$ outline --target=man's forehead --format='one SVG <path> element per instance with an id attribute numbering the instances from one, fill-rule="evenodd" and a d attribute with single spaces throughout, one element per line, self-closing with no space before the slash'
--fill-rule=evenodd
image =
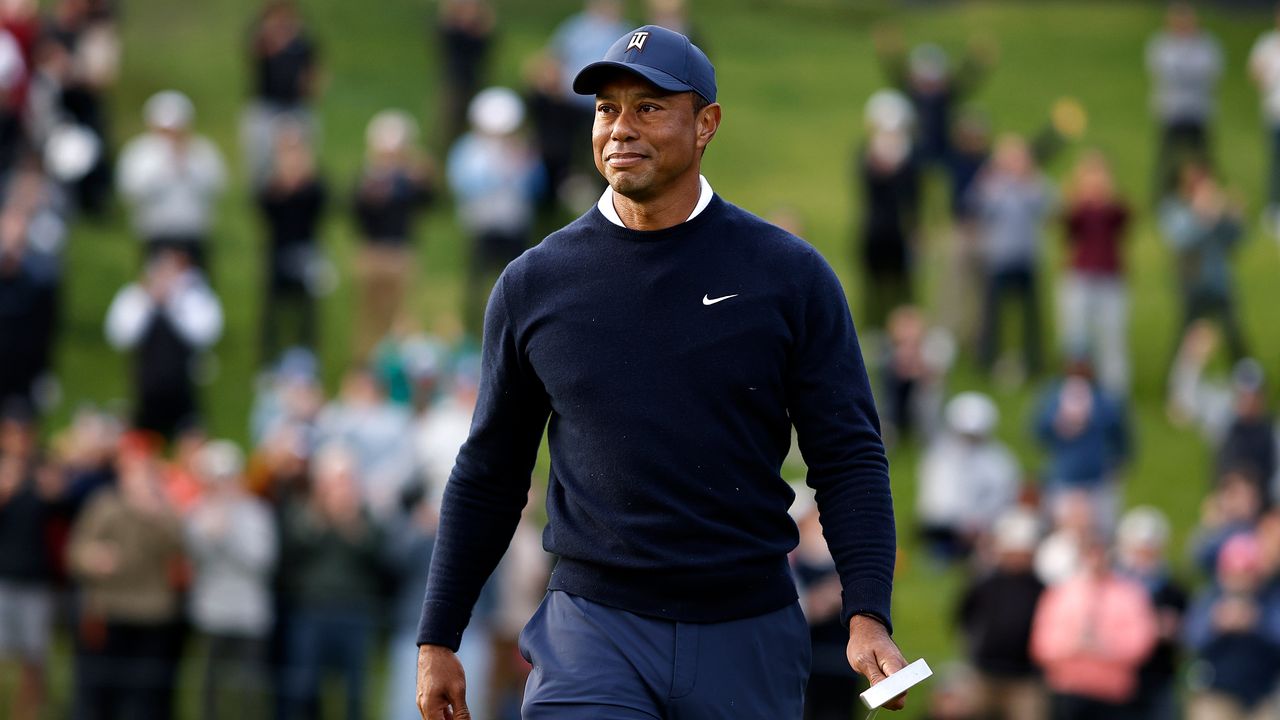
<path id="1" fill-rule="evenodd" d="M 688 94 L 690 91 L 672 91 L 664 89 L 636 74 L 620 70 L 613 73 L 602 82 L 596 93 L 596 98 L 615 98 L 625 95 L 631 95 L 648 98 L 662 98 Z"/>

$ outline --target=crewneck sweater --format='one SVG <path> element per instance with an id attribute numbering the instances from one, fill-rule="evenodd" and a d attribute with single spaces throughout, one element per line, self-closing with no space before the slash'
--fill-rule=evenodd
<path id="1" fill-rule="evenodd" d="M 511 263 L 496 284 L 486 313 L 480 391 L 471 431 L 446 486 L 417 642 L 456 649 L 480 589 L 501 558 L 519 520 L 545 428 L 550 452 L 544 547 L 558 558 L 549 586 L 624 611 L 681 622 L 708 623 L 752 617 L 786 606 L 798 597 L 786 561 L 799 536 L 787 512 L 795 495 L 780 474 L 794 428 L 844 590 L 843 623 L 855 614 L 871 615 L 890 627 L 890 596 L 896 544 L 888 469 L 869 383 L 843 290 L 828 263 L 805 242 L 716 196 L 703 211 L 680 225 L 651 232 L 612 225 L 595 207 Z"/>

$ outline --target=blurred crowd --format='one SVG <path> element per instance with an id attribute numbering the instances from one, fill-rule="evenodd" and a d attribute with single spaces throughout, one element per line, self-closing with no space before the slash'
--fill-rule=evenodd
<path id="1" fill-rule="evenodd" d="M 919 446 L 914 542 L 933 569 L 957 568 L 966 580 L 952 617 L 964 660 L 943 668 L 930 696 L 928 716 L 937 720 L 980 718 L 1262 719 L 1280 715 L 1280 519 L 1279 426 L 1269 405 L 1267 375 L 1243 329 L 1232 257 L 1249 234 L 1244 200 L 1224 182 L 1213 144 L 1219 79 L 1230 70 L 1219 43 L 1188 3 L 1174 2 L 1145 47 L 1155 145 L 1149 199 L 1118 187 L 1107 153 L 1081 144 L 1091 118 L 1079 101 L 1063 97 L 1046 110 L 1043 126 L 1031 135 L 993 131 L 998 124 L 973 99 L 974 90 L 999 66 L 995 39 L 975 37 L 958 61 L 934 44 L 907 45 L 898 29 L 882 25 L 873 36 L 887 86 L 866 100 L 864 137 L 855 157 L 854 184 L 863 208 L 853 242 L 865 297 L 859 326 L 876 379 L 886 442 Z M 1214 461 L 1205 472 L 1202 514 L 1183 562 L 1171 541 L 1170 520 L 1157 506 L 1125 507 L 1124 478 L 1142 452 L 1132 430 L 1133 349 L 1128 344 L 1130 293 L 1125 260 L 1130 236 L 1144 213 L 1150 218 L 1170 260 L 1178 331 L 1156 357 L 1166 373 L 1168 422 L 1199 435 Z M 854 696 L 837 626 L 839 587 L 808 498 L 796 505 L 802 538 L 796 564 L 815 626 L 815 684 L 811 686 L 809 717 L 848 719 Z M 1280 179 L 1280 30 L 1264 31 L 1241 68 L 1259 87 L 1269 163 L 1266 197 L 1257 199 L 1263 235 L 1279 236 Z M 1026 467 L 1002 440 L 996 396 L 1027 385 L 1040 394 L 1029 413 L 1011 422 L 1031 430 L 1039 447 L 1038 460 Z M 942 247 L 935 317 L 919 305 L 921 259 L 927 247 Z M 961 357 L 973 361 L 987 392 L 951 392 L 948 377 Z M 948 222 L 925 221 L 924 196 L 930 185 L 949 190 Z M 1046 245 L 1061 241 L 1064 261 L 1047 284 Z M 1039 317 L 1048 291 L 1058 314 L 1052 324 Z"/>
<path id="2" fill-rule="evenodd" d="M 414 113 L 389 107 L 368 120 L 363 169 L 342 198 L 320 170 L 325 139 L 318 109 L 326 83 L 321 53 L 296 2 L 268 0 L 254 19 L 246 45 L 251 92 L 241 114 L 239 167 L 262 225 L 261 367 L 243 445 L 207 435 L 200 408 L 208 360 L 224 329 L 223 307 L 209 267 L 228 262 L 214 241 L 221 197 L 232 185 L 225 150 L 198 131 L 197 107 L 179 88 L 155 93 L 140 110 L 147 129 L 115 150 L 105 109 L 121 63 L 117 11 L 111 0 L 0 0 L 0 704 L 2 717 L 167 718 L 178 714 L 178 686 L 205 718 L 317 718 L 325 712 L 413 719 L 416 627 L 442 489 L 469 428 L 480 378 L 476 342 L 489 290 L 500 271 L 546 230 L 594 203 L 602 187 L 589 152 L 592 100 L 571 93 L 571 77 L 640 20 L 678 29 L 712 52 L 678 0 L 652 0 L 630 20 L 621 0 L 587 0 L 525 65 L 526 88 L 491 87 L 488 76 L 501 18 L 487 0 L 442 0 L 430 30 L 438 36 L 440 139 L 423 138 Z M 942 667 L 927 704 L 930 718 L 1264 718 L 1280 713 L 1280 439 L 1263 365 L 1253 358 L 1241 322 L 1231 258 L 1248 235 L 1243 202 L 1223 181 L 1212 152 L 1217 83 L 1229 64 L 1190 6 L 1176 2 L 1146 48 L 1156 146 L 1149 199 L 1118 188 L 1106 152 L 1079 146 L 1091 118 L 1076 100 L 1060 99 L 1034 134 L 1001 133 L 973 95 L 1000 63 L 997 42 L 977 37 L 958 60 L 930 42 L 911 47 L 891 25 L 873 35 L 886 86 L 869 97 L 852 177 L 859 220 L 853 237 L 864 299 L 858 323 L 874 378 L 886 443 L 920 448 L 914 531 L 900 542 L 936 570 L 959 569 L 967 583 L 953 613 L 964 661 Z M 1124 476 L 1142 451 L 1132 434 L 1126 242 L 1141 213 L 1152 217 L 1170 256 L 1181 328 L 1166 352 L 1168 421 L 1200 436 L 1214 459 L 1189 554 L 1195 577 L 1172 574 L 1169 519 L 1157 507 L 1125 507 Z M 54 370 L 68 228 L 121 201 L 139 244 L 137 278 L 117 291 L 102 319 L 106 341 L 132 362 L 128 412 L 81 405 L 65 427 L 43 421 L 64 399 Z M 551 563 L 540 547 L 538 499 L 533 497 L 508 554 L 484 592 L 462 645 L 470 708 L 478 720 L 516 718 L 527 668 L 515 638 L 542 595 Z M 848 720 L 859 689 L 845 658 L 838 583 L 810 494 L 801 486 L 793 512 L 801 537 L 792 561 L 815 644 L 806 718 Z M 413 316 L 420 219 L 445 197 L 464 237 L 467 261 L 458 332 L 444 339 L 421 331 Z M 318 302 L 340 279 L 321 242 L 332 205 L 348 208 L 355 232 L 351 366 L 332 395 L 320 383 Z M 1247 59 L 1268 134 L 1269 184 L 1258 204 L 1265 232 L 1280 235 L 1280 29 L 1263 33 Z M 1001 414 L 990 394 L 951 391 L 948 378 L 959 361 L 971 360 L 996 392 L 1035 383 L 1041 394 L 1031 415 L 1011 421 L 1034 429 L 1041 460 L 1026 468 L 1000 439 Z M 934 315 L 922 308 L 920 262 L 928 245 L 944 248 Z M 73 657 L 69 697 L 50 697 L 50 661 L 58 652 Z M 1048 238 L 1062 238 L 1066 261 L 1050 288 L 1043 283 Z M 947 189 L 946 219 L 925 221 L 927 187 Z M 1042 323 L 1040 296 L 1055 291 L 1057 322 Z M 781 209 L 771 219 L 803 235 L 803 217 Z M 1018 312 L 1017 347 L 1004 338 L 1008 305 Z M 384 688 L 371 687 L 375 665 L 386 666 Z"/>

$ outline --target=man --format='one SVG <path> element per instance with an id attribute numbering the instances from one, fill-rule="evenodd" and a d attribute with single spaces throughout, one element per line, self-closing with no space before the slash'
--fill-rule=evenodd
<path id="1" fill-rule="evenodd" d="M 715 196 L 698 169 L 721 119 L 712 64 L 684 36 L 653 25 L 626 34 L 575 78 L 575 91 L 597 96 L 592 145 L 597 167 L 610 186 L 596 207 L 510 264 L 494 288 L 486 319 L 481 390 L 472 428 L 446 488 L 420 628 L 418 703 L 425 719 L 468 718 L 463 672 L 454 654 L 474 600 L 513 536 L 548 416 L 551 461 L 544 546 L 559 558 L 547 596 L 521 636 L 521 651 L 533 665 L 523 709 L 525 719 L 799 718 L 812 649 L 785 556 L 797 544 L 797 528 L 786 513 L 794 495 L 779 475 L 794 423 L 843 589 L 842 624 L 849 628 L 848 659 L 874 684 L 906 664 L 889 635 L 889 603 L 896 543 L 886 463 L 869 385 L 842 289 L 829 266 L 812 247 Z"/>

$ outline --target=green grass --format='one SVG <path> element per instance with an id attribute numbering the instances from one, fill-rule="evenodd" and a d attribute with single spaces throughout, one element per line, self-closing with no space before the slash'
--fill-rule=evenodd
<path id="1" fill-rule="evenodd" d="M 1146 200 L 1154 146 L 1142 60 L 1143 42 L 1161 20 L 1158 4 L 1129 2 L 952 3 L 890 13 L 887 2 L 855 3 L 838 0 L 698 0 L 692 13 L 717 63 L 725 121 L 707 156 L 705 173 L 723 196 L 761 215 L 788 205 L 804 216 L 809 240 L 821 249 L 843 278 L 857 317 L 860 294 L 850 247 L 856 215 L 850 156 L 862 130 L 862 102 L 883 83 L 870 43 L 872 23 L 892 17 L 910 42 L 932 40 L 957 53 L 972 33 L 992 34 L 1002 46 L 1001 63 L 974 99 L 992 115 L 999 131 L 1031 132 L 1040 126 L 1052 101 L 1063 94 L 1078 97 L 1091 114 L 1086 143 L 1108 152 L 1122 187 L 1140 206 Z M 247 83 L 243 51 L 253 0 L 183 3 L 133 0 L 123 20 L 125 56 L 122 82 L 111 101 L 117 141 L 138 132 L 140 103 L 155 90 L 173 86 L 191 94 L 198 108 L 198 125 L 225 150 L 238 178 L 224 201 L 215 239 L 213 280 L 227 307 L 227 333 L 217 349 L 218 377 L 203 393 L 213 432 L 244 440 L 257 354 L 261 233 L 241 179 L 236 129 Z M 302 4 L 320 42 L 328 81 L 322 104 L 323 166 L 338 196 L 323 237 L 326 247 L 342 271 L 343 283 L 323 304 L 322 359 L 330 388 L 348 363 L 352 297 L 348 264 L 355 241 L 343 198 L 360 163 L 364 123 L 388 105 L 406 108 L 422 118 L 425 138 L 435 138 L 438 61 L 430 26 L 435 7 L 419 0 L 385 0 L 372 4 L 326 0 L 303 0 Z M 1162 413 L 1163 367 L 1174 339 L 1175 317 L 1170 261 L 1148 218 L 1143 216 L 1132 235 L 1129 255 L 1132 272 L 1138 458 L 1125 478 L 1128 501 L 1156 503 L 1172 516 L 1181 549 L 1206 484 L 1207 454 L 1196 436 L 1169 427 Z M 127 394 L 126 364 L 102 341 L 101 322 L 111 295 L 135 272 L 137 248 L 118 210 L 102 223 L 77 227 L 69 250 L 64 325 L 57 361 L 66 399 L 54 418 L 56 427 L 79 401 L 113 402 Z M 926 656 L 936 664 L 957 652 L 948 616 L 961 579 L 955 572 L 939 574 L 918 556 L 912 534 L 916 450 L 908 446 L 891 457 L 903 556 L 894 597 L 899 640 L 908 656 Z M 1206 18 L 1225 45 L 1227 64 L 1214 140 L 1223 170 L 1256 218 L 1266 154 L 1255 94 L 1243 71 L 1252 39 L 1270 23 L 1269 15 L 1223 14 Z M 424 327 L 437 327 L 458 310 L 463 241 L 444 202 L 434 209 L 420 236 L 421 283 L 413 304 Z M 1280 264 L 1275 244 L 1256 232 L 1237 258 L 1243 313 L 1250 340 L 1267 368 L 1277 368 L 1280 342 L 1270 316 Z M 493 68 L 495 82 L 518 84 L 523 61 L 579 3 L 575 0 L 509 1 L 499 3 L 501 40 Z M 1005 417 L 1001 433 L 1030 469 L 1039 461 L 1025 421 L 1033 398 L 1025 391 L 996 394 Z M 927 299 L 940 270 L 942 193 L 934 186 L 929 207 L 933 225 L 920 289 Z M 982 388 L 982 381 L 962 364 L 952 389 Z M 1050 236 L 1049 266 L 1061 263 L 1056 234 Z M 1050 169 L 1058 175 L 1072 160 L 1070 151 Z"/>

